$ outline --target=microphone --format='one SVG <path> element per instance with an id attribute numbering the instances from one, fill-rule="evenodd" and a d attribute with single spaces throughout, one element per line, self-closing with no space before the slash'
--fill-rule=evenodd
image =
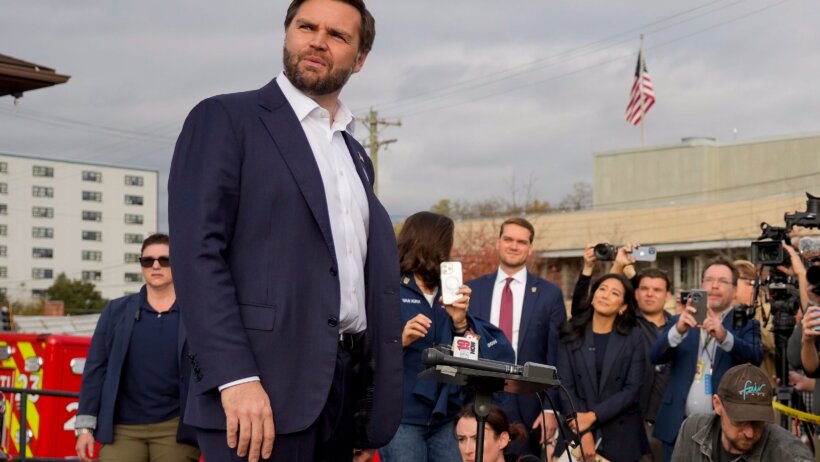
<path id="1" fill-rule="evenodd" d="M 489 372 L 516 375 L 523 375 L 524 367 L 518 365 L 486 360 L 474 360 L 456 357 L 445 354 L 434 348 L 426 348 L 422 354 L 422 362 L 427 366 L 436 366 L 440 365 L 456 367 L 462 367 Z"/>

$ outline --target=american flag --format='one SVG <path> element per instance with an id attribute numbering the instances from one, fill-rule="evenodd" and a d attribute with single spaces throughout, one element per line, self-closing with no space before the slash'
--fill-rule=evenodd
<path id="1" fill-rule="evenodd" d="M 655 103 L 655 99 L 652 81 L 648 73 L 645 63 L 643 61 L 641 53 L 639 53 L 635 74 L 635 79 L 630 94 L 630 101 L 626 109 L 626 121 L 633 125 L 639 124 L 644 116 Z"/>

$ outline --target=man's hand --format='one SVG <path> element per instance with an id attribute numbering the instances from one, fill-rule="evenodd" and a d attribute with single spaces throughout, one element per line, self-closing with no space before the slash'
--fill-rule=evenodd
<path id="1" fill-rule="evenodd" d="M 82 462 L 91 462 L 94 458 L 94 447 L 95 443 L 93 435 L 90 433 L 81 433 L 77 438 L 75 448 L 78 456 Z"/>
<path id="2" fill-rule="evenodd" d="M 432 324 L 432 321 L 426 316 L 422 314 L 418 314 L 406 323 L 402 333 L 402 343 L 403 347 L 406 347 L 413 343 L 417 340 L 425 336 Z"/>
<path id="3" fill-rule="evenodd" d="M 703 323 L 702 327 L 706 332 L 720 343 L 724 342 L 728 334 L 723 325 L 719 314 L 714 314 L 711 310 L 707 310 L 707 316 Z"/>
<path id="4" fill-rule="evenodd" d="M 543 411 L 543 416 L 546 422 L 546 429 L 542 428 L 542 417 L 538 416 L 533 423 L 532 428 L 533 430 L 537 429 L 541 429 L 540 434 L 539 442 L 543 445 L 546 437 L 546 441 L 552 440 L 557 430 L 558 426 L 557 419 L 552 411 Z"/>
<path id="5" fill-rule="evenodd" d="M 462 285 L 456 293 L 463 295 L 450 305 L 445 305 L 445 309 L 452 320 L 454 328 L 459 331 L 460 331 L 466 328 L 468 324 L 466 318 L 469 308 L 470 296 L 472 291 L 470 287 L 466 285 Z"/>
<path id="6" fill-rule="evenodd" d="M 375 450 L 371 449 L 353 449 L 353 457 L 352 462 L 369 462 L 373 460 L 375 454 Z"/>
<path id="7" fill-rule="evenodd" d="M 697 311 L 692 305 L 691 307 L 691 301 L 688 301 L 680 315 L 676 323 L 675 327 L 679 334 L 683 335 L 691 328 L 697 327 L 697 322 L 694 317 Z"/>
<path id="8" fill-rule="evenodd" d="M 275 430 L 270 402 L 267 394 L 259 381 L 252 381 L 229 387 L 221 391 L 221 401 L 226 415 L 227 441 L 229 448 L 237 448 L 237 456 L 242 457 L 248 456 L 249 462 L 258 462 L 260 458 L 269 458 L 272 452 L 275 435 Z"/>

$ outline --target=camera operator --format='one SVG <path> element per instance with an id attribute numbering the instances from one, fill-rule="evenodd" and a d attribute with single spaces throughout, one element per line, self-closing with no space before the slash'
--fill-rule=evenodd
<path id="1" fill-rule="evenodd" d="M 761 341 L 763 349 L 763 360 L 760 368 L 770 377 L 775 377 L 777 373 L 775 352 L 776 350 L 774 334 L 768 327 L 771 323 L 770 308 L 761 302 L 758 309 L 754 294 L 754 284 L 757 278 L 755 265 L 749 260 L 735 260 L 733 263 L 738 270 L 739 276 L 736 292 L 733 302 L 733 315 L 745 317 L 750 310 L 754 310 L 754 317 L 760 324 Z M 738 321 L 736 316 L 735 321 L 736 328 L 738 325 Z"/>
<path id="2" fill-rule="evenodd" d="M 818 358 L 818 345 L 820 345 L 820 326 L 820 309 L 816 309 L 820 302 L 820 278 L 814 276 L 819 270 L 812 270 L 812 280 L 808 280 L 808 272 L 801 259 L 793 248 L 784 245 L 792 261 L 792 271 L 798 280 L 800 294 L 802 317 L 799 328 L 795 328 L 789 340 L 788 347 L 788 356 L 790 365 L 794 368 L 803 370 L 808 378 L 820 378 L 820 358 Z M 815 386 L 812 402 L 811 413 L 820 415 L 820 390 Z"/>

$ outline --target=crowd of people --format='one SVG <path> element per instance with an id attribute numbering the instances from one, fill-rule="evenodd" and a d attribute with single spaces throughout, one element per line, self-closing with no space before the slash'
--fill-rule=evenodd
<path id="1" fill-rule="evenodd" d="M 805 444 L 773 424 L 771 374 L 759 370 L 768 337 L 756 318 L 737 326 L 730 314 L 739 297 L 750 305 L 749 286 L 755 268 L 716 258 L 705 266 L 699 283 L 707 298 L 705 314 L 683 301 L 674 316 L 663 310 L 673 291 L 668 275 L 657 269 L 636 270 L 632 244 L 622 247 L 606 273 L 593 277 L 601 265 L 588 245 L 568 319 L 561 288 L 527 270 L 536 229 L 524 218 L 510 218 L 501 225 L 495 244 L 498 268 L 457 288 L 458 299 L 447 303 L 441 298 L 440 265 L 452 257 L 454 222 L 445 216 L 423 211 L 407 218 L 397 238 L 390 217 L 373 192 L 374 165 L 351 134 L 355 118 L 338 97 L 350 76 L 362 69 L 375 40 L 375 21 L 362 0 L 293 0 L 286 11 L 282 72 L 259 90 L 215 96 L 199 103 L 187 117 L 175 149 L 168 185 L 170 236 L 152 236 L 144 243 L 140 260 L 146 281 L 142 292 L 110 302 L 101 315 L 86 363 L 75 430 L 77 455 L 85 462 L 94 458 L 95 442 L 101 442 L 100 461 L 195 461 L 201 451 L 207 461 L 370 461 L 377 450 L 384 461 L 474 461 L 478 420 L 470 407 L 470 390 L 419 378 L 422 350 L 464 337 L 477 341 L 479 357 L 506 362 L 556 365 L 565 393 L 554 387 L 545 394 L 499 394 L 485 425 L 484 453 L 486 462 L 539 460 L 573 452 L 577 460 L 813 460 Z M 820 374 L 820 311 L 807 310 L 792 340 L 793 358 L 809 378 Z M 802 310 L 820 296 L 809 292 L 805 268 L 791 248 L 793 274 L 800 280 Z"/>

